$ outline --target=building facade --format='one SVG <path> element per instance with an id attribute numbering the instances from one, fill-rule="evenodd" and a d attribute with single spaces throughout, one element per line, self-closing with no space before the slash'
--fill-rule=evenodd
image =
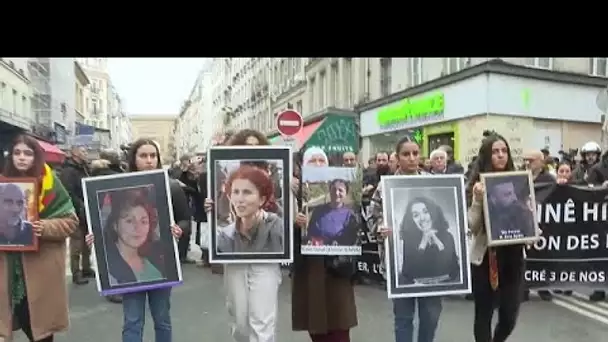
<path id="1" fill-rule="evenodd" d="M 140 138 L 148 138 L 157 142 L 160 145 L 161 159 L 164 165 L 171 164 L 176 158 L 176 154 L 173 137 L 175 124 L 177 117 L 176 115 L 144 115 L 139 114 L 135 115 L 131 115 L 130 119 L 132 127 L 133 140 L 136 140 Z"/>
<path id="2" fill-rule="evenodd" d="M 111 140 L 111 147 L 114 149 L 119 150 L 121 145 L 130 143 L 132 140 L 132 130 L 130 118 L 123 109 L 122 100 L 115 88 L 110 83 L 108 107 L 109 119 L 109 128 Z"/>
<path id="3" fill-rule="evenodd" d="M 480 66 L 486 68 L 502 61 L 511 66 L 545 73 L 545 87 L 571 85 L 563 92 L 574 91 L 578 76 L 586 81 L 587 97 L 596 96 L 607 74 L 608 66 L 606 58 L 538 58 L 451 57 L 447 58 L 215 58 L 211 69 L 213 94 L 214 133 L 245 128 L 253 128 L 264 132 L 271 137 L 276 137 L 276 115 L 286 109 L 294 109 L 300 112 L 309 126 L 316 121 L 321 112 L 327 114 L 329 109 L 335 109 L 339 112 L 358 111 L 361 115 L 359 124 L 364 143 L 362 151 L 365 157 L 380 149 L 392 148 L 399 134 L 406 132 L 422 137 L 435 136 L 450 129 L 445 125 L 423 128 L 432 123 L 436 124 L 464 119 L 464 114 L 452 115 L 454 109 L 477 114 L 479 120 L 490 126 L 508 114 L 515 117 L 520 124 L 544 129 L 549 143 L 527 142 L 521 148 L 537 148 L 541 145 L 551 145 L 552 149 L 580 147 L 574 136 L 565 131 L 556 141 L 557 120 L 564 122 L 561 127 L 577 132 L 594 132 L 592 136 L 599 141 L 597 125 L 600 117 L 585 117 L 587 121 L 572 120 L 564 114 L 559 117 L 547 110 L 535 108 L 527 115 L 495 106 L 499 99 L 492 98 L 494 104 L 487 102 L 485 112 L 454 107 L 456 102 L 442 84 L 453 75 L 463 75 Z M 434 110 L 431 103 L 442 98 L 434 95 L 433 89 L 452 99 L 444 103 L 445 116 L 442 120 L 433 115 L 427 125 L 415 123 L 379 124 L 373 116 L 378 114 L 375 108 L 408 97 L 424 96 L 418 106 L 428 107 L 414 111 Z M 507 87 L 514 82 L 522 82 L 523 94 L 530 102 L 541 91 L 527 84 L 532 81 L 527 77 L 511 75 L 511 83 L 497 81 L 497 76 L 476 88 L 469 88 L 486 93 L 491 90 L 501 92 L 495 87 Z M 468 159 L 464 152 L 473 142 L 465 143 L 457 139 L 453 143 L 462 154 L 459 158 Z M 450 142 L 447 135 L 424 144 L 425 151 L 441 142 Z M 550 81 L 554 76 L 571 73 L 575 79 L 566 82 Z M 593 101 L 587 103 L 581 110 L 598 114 L 598 110 Z M 449 89 L 464 89 L 461 84 L 473 81 L 458 81 Z M 255 88 L 255 84 L 260 84 L 262 89 L 259 95 Z M 551 124 L 544 123 L 540 120 L 550 120 Z M 584 100 L 576 101 L 581 107 Z M 268 83 L 268 93 L 263 91 Z"/>
<path id="4" fill-rule="evenodd" d="M 211 79 L 211 63 L 207 63 L 199 73 L 190 93 L 187 99 L 182 106 L 180 113 L 175 123 L 175 147 L 178 158 L 182 155 L 187 154 L 192 154 L 205 151 L 211 144 L 213 133 L 215 115 L 213 112 L 213 83 Z"/>
<path id="5" fill-rule="evenodd" d="M 455 158 L 465 163 L 476 155 L 485 129 L 495 129 L 509 140 L 515 162 L 522 162 L 522 153 L 527 149 L 547 148 L 555 156 L 560 149 L 577 148 L 589 140 L 601 141 L 602 114 L 596 105 L 596 98 L 599 92 L 606 88 L 608 81 L 605 77 L 594 76 L 582 72 L 578 73 L 555 71 L 555 64 L 545 61 L 543 65 L 528 67 L 505 62 L 499 59 L 493 59 L 471 66 L 466 64 L 460 70 L 414 86 L 409 86 L 404 90 L 356 108 L 360 113 L 360 132 L 363 139 L 362 147 L 363 157 L 367 158 L 377 151 L 394 149 L 394 145 L 403 135 L 409 135 L 418 140 L 423 147 L 424 155 L 441 145 L 451 145 L 454 149 Z M 418 83 L 418 75 L 408 81 Z"/>
<path id="6" fill-rule="evenodd" d="M 109 129 L 111 118 L 108 107 L 112 97 L 111 92 L 112 88 L 107 66 L 107 58 L 77 58 L 77 60 L 83 68 L 88 76 L 91 82 L 86 94 L 87 99 L 86 108 L 88 112 L 86 124 L 103 129 Z"/>
<path id="7" fill-rule="evenodd" d="M 84 70 L 78 62 L 74 60 L 75 78 L 75 117 L 75 121 L 81 124 L 86 124 L 88 117 L 88 112 L 86 106 L 87 102 L 87 98 L 88 88 L 90 84 L 90 81 Z"/>
<path id="8" fill-rule="evenodd" d="M 6 129 L 10 126 L 26 130 L 30 130 L 34 122 L 34 118 L 31 111 L 31 100 L 32 94 L 30 85 L 30 81 L 27 70 L 27 59 L 23 58 L 0 58 L 0 119 Z"/>

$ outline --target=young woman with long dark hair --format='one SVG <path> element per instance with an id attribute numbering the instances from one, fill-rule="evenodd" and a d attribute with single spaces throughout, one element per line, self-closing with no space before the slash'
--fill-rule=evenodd
<path id="1" fill-rule="evenodd" d="M 524 286 L 524 273 L 525 269 L 523 245 L 516 245 L 496 247 L 487 247 L 487 238 L 484 224 L 483 199 L 485 190 L 480 180 L 480 174 L 488 172 L 502 172 L 515 171 L 510 149 L 506 139 L 496 133 L 492 133 L 484 139 L 478 152 L 477 165 L 472 173 L 467 186 L 466 196 L 468 207 L 468 224 L 473 237 L 471 248 L 472 278 L 474 305 L 474 336 L 476 342 L 505 342 L 514 329 L 518 316 L 520 304 L 523 298 Z M 498 322 L 492 334 L 492 319 L 496 306 L 498 306 Z"/>
<path id="2" fill-rule="evenodd" d="M 139 342 L 143 340 L 144 323 L 146 312 L 146 299 L 149 303 L 150 312 L 153 319 L 156 342 L 172 342 L 172 330 L 170 312 L 170 299 L 171 289 L 156 289 L 140 292 L 130 293 L 123 295 L 123 319 L 122 342 Z M 128 157 L 128 172 L 148 171 L 162 168 L 160 153 L 157 143 L 150 139 L 140 139 L 132 143 Z M 175 223 L 168 227 L 160 229 L 171 229 L 173 236 L 178 239 L 184 230 L 190 229 L 190 214 L 186 196 L 179 183 L 174 180 L 170 180 L 170 193 L 172 198 L 173 212 Z M 89 234 L 87 238 L 87 244 L 92 245 L 93 237 Z"/>
<path id="3" fill-rule="evenodd" d="M 78 220 L 71 199 L 57 176 L 45 162 L 42 148 L 35 139 L 27 135 L 18 135 L 9 149 L 9 153 L 3 173 L 4 177 L 29 177 L 38 179 L 39 195 L 35 202 L 38 206 L 39 220 L 32 223 L 33 229 L 39 240 L 39 249 L 35 252 L 0 252 L 0 273 L 3 277 L 4 286 L 0 286 L 0 336 L 11 339 L 13 329 L 21 329 L 32 342 L 52 342 L 54 334 L 69 328 L 67 293 L 65 283 L 65 272 L 66 240 L 78 227 Z"/>
<path id="4" fill-rule="evenodd" d="M 440 316 L 442 309 L 442 297 L 421 297 L 419 298 L 399 298 L 393 300 L 394 325 L 395 337 L 395 342 L 408 342 L 413 340 L 414 332 L 414 316 L 418 313 L 418 342 L 432 342 L 434 339 Z M 429 175 L 427 172 L 420 169 L 420 146 L 407 135 L 397 143 L 395 150 L 397 156 L 399 167 L 394 175 Z M 382 239 L 392 234 L 392 229 L 398 229 L 398 227 L 388 227 L 383 221 L 383 210 L 389 209 L 383 207 L 382 194 L 382 187 L 380 183 L 373 195 L 370 208 L 376 229 Z M 381 244 L 379 246 L 380 254 L 380 260 L 384 261 L 384 249 L 380 248 Z"/>

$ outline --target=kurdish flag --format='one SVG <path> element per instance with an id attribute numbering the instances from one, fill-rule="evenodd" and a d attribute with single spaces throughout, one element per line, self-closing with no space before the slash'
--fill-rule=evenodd
<path id="1" fill-rule="evenodd" d="M 70 197 L 68 193 L 57 176 L 46 163 L 44 167 L 40 190 L 39 203 L 39 214 L 41 219 L 47 219 L 60 217 L 64 217 L 71 213 L 76 213 Z"/>

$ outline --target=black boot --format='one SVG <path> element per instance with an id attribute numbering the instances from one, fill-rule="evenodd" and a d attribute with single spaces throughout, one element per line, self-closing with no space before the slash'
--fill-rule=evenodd
<path id="1" fill-rule="evenodd" d="M 606 299 L 606 293 L 603 291 L 594 291 L 590 296 L 589 300 L 595 302 L 599 301 L 602 301 Z"/>
<path id="2" fill-rule="evenodd" d="M 82 272 L 78 271 L 79 272 L 75 272 L 72 276 L 72 280 L 73 284 L 78 285 L 85 285 L 89 283 L 89 280 L 83 277 Z"/>
<path id="3" fill-rule="evenodd" d="M 96 275 L 95 271 L 91 269 L 87 269 L 82 271 L 82 276 L 85 278 L 95 278 L 96 276 Z"/>
<path id="4" fill-rule="evenodd" d="M 122 303 L 122 296 L 120 295 L 108 295 L 110 296 L 106 296 L 106 298 L 109 302 L 114 303 Z"/>

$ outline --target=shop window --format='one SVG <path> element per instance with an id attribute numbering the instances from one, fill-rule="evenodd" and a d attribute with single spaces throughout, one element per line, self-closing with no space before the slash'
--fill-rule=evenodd
<path id="1" fill-rule="evenodd" d="M 454 133 L 445 133 L 441 134 L 430 135 L 427 137 L 428 141 L 428 153 L 429 153 L 443 145 L 447 145 L 453 148 L 454 148 Z"/>

